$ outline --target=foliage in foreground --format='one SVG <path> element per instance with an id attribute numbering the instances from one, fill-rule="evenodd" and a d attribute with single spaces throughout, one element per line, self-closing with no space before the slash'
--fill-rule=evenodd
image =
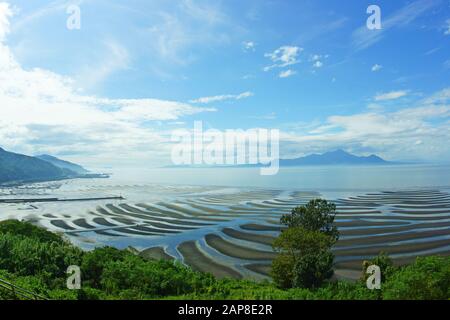
<path id="1" fill-rule="evenodd" d="M 315 199 L 310 201 L 305 206 L 299 206 L 293 209 L 290 214 L 283 215 L 280 222 L 288 227 L 287 229 L 282 231 L 279 237 L 274 241 L 273 246 L 278 255 L 272 262 L 271 276 L 278 287 L 286 289 L 291 288 L 320 288 L 324 282 L 332 277 L 334 273 L 333 266 L 334 260 L 334 256 L 331 249 L 339 238 L 339 233 L 334 222 L 336 211 L 336 205 L 323 199 Z"/>
<path id="2" fill-rule="evenodd" d="M 109 247 L 101 248 L 88 252 L 84 252 L 68 243 L 61 237 L 27 223 L 10 221 L 0 223 L 0 278 L 11 282 L 23 288 L 52 299 L 210 299 L 436 299 L 450 299 L 450 258 L 436 256 L 420 258 L 412 265 L 400 268 L 391 268 L 380 291 L 371 291 L 366 288 L 364 281 L 353 283 L 340 281 L 336 282 L 326 282 L 320 287 L 313 289 L 298 288 L 283 290 L 268 282 L 259 283 L 245 280 L 235 280 L 229 279 L 217 280 L 212 275 L 198 272 L 179 264 L 166 261 L 145 260 L 126 250 L 119 250 Z M 83 280 L 82 290 L 73 291 L 66 289 L 66 268 L 73 263 L 81 266 Z M 0 299 L 17 299 L 8 291 L 0 289 Z"/>

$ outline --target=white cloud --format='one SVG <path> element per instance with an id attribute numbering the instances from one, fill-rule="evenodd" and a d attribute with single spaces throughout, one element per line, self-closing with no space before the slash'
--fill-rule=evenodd
<path id="1" fill-rule="evenodd" d="M 243 76 L 242 77 L 243 80 L 247 80 L 255 78 L 256 77 L 252 74 L 247 74 Z"/>
<path id="2" fill-rule="evenodd" d="M 270 59 L 274 64 L 271 65 L 264 68 L 264 71 L 268 71 L 272 69 L 277 67 L 281 68 L 289 66 L 295 64 L 299 63 L 298 56 L 305 49 L 295 46 L 282 46 L 271 53 L 267 53 L 263 56 Z"/>
<path id="3" fill-rule="evenodd" d="M 320 61 L 315 61 L 313 65 L 313 67 L 317 68 L 321 68 L 323 65 L 324 64 Z"/>
<path id="4" fill-rule="evenodd" d="M 440 47 L 436 47 L 432 49 L 431 49 L 424 53 L 424 55 L 429 55 L 433 54 L 441 49 Z"/>
<path id="5" fill-rule="evenodd" d="M 4 41 L 8 33 L 8 19 L 11 13 L 8 7 L 0 4 L 0 31 L 4 37 L 0 39 L 0 107 L 0 146 L 20 152 L 32 153 L 50 151 L 55 153 L 68 152 L 88 154 L 93 157 L 102 157 L 111 161 L 124 154 L 130 157 L 143 153 L 149 155 L 156 152 L 155 147 L 165 139 L 163 131 L 157 129 L 157 122 L 162 121 L 173 121 L 192 114 L 215 111 L 211 108 L 200 108 L 182 102 L 153 99 L 111 99 L 79 94 L 74 80 L 50 71 L 38 68 L 26 69 L 22 67 Z"/>
<path id="6" fill-rule="evenodd" d="M 151 27 L 139 30 L 139 34 L 145 35 L 141 40 L 149 44 L 149 50 L 147 54 L 151 55 L 165 63 L 180 65 L 187 65 L 197 60 L 196 51 L 191 49 L 206 43 L 211 47 L 227 45 L 232 43 L 232 39 L 238 35 L 238 31 L 242 32 L 243 28 L 231 17 L 225 14 L 221 4 L 219 2 L 183 0 L 175 3 L 174 1 L 151 1 L 148 5 L 152 7 L 146 14 L 151 22 Z M 124 10 L 119 7 L 120 12 Z M 109 7 L 115 4 L 108 4 Z"/>
<path id="7" fill-rule="evenodd" d="M 340 115 L 330 116 L 323 122 L 299 131 L 283 131 L 281 137 L 281 145 L 288 146 L 293 155 L 321 151 L 325 151 L 344 146 L 359 153 L 365 150 L 371 150 L 370 153 L 377 153 L 391 160 L 417 159 L 441 161 L 450 159 L 450 150 L 447 146 L 450 139 L 450 126 L 448 125 L 450 117 L 450 88 L 446 88 L 417 103 L 416 105 L 393 112 L 387 112 L 382 109 L 372 109 L 367 112 L 344 116 Z M 285 154 L 286 150 L 280 150 Z"/>
<path id="8" fill-rule="evenodd" d="M 0 4 L 0 40 L 1 42 L 9 31 L 10 25 L 9 19 L 12 15 L 12 11 L 8 3 L 2 2 Z"/>
<path id="9" fill-rule="evenodd" d="M 447 19 L 446 22 L 446 27 L 445 25 L 446 30 L 444 32 L 445 35 L 450 35 L 450 19 Z"/>
<path id="10" fill-rule="evenodd" d="M 292 76 L 296 74 L 297 74 L 297 72 L 290 69 L 287 70 L 283 71 L 282 70 L 279 74 L 279 77 L 282 78 L 287 78 Z"/>
<path id="11" fill-rule="evenodd" d="M 374 72 L 380 71 L 383 67 L 381 66 L 383 65 L 376 64 L 372 66 L 371 71 Z"/>
<path id="12" fill-rule="evenodd" d="M 212 96 L 207 97 L 203 97 L 193 100 L 191 100 L 190 103 L 195 103 L 206 104 L 214 102 L 218 102 L 228 100 L 239 100 L 250 97 L 254 96 L 254 93 L 248 91 L 240 94 L 235 95 L 231 94 Z"/>
<path id="13" fill-rule="evenodd" d="M 79 5 L 82 11 L 85 4 L 93 10 L 100 12 L 108 11 L 108 23 L 102 23 L 94 19 L 88 28 L 102 35 L 111 34 L 122 37 L 125 31 L 129 37 L 122 42 L 134 41 L 134 54 L 139 55 L 145 55 L 151 59 L 158 61 L 158 69 L 170 69 L 174 66 L 190 64 L 198 58 L 195 48 L 206 43 L 211 47 L 227 45 L 232 43 L 232 39 L 242 40 L 239 32 L 246 30 L 231 16 L 227 15 L 221 3 L 204 0 L 150 1 L 143 1 L 133 4 L 129 1 L 116 2 L 84 0 L 53 0 L 44 5 L 37 3 L 33 12 L 25 12 L 14 21 L 14 30 L 22 29 L 28 33 L 34 35 L 32 29 L 50 16 L 57 17 L 66 17 L 65 11 L 69 3 Z M 45 39 L 40 39 L 42 46 L 49 44 Z M 146 20 L 142 23 L 130 23 L 130 19 L 135 21 Z M 145 44 L 138 48 L 135 43 Z M 52 49 L 56 47 L 53 43 Z M 95 51 L 97 48 L 90 48 Z"/>
<path id="14" fill-rule="evenodd" d="M 328 58 L 329 56 L 330 55 L 326 55 L 314 54 L 310 56 L 309 61 L 313 62 L 312 66 L 315 68 L 320 68 L 324 65 L 323 60 Z"/>
<path id="15" fill-rule="evenodd" d="M 409 91 L 405 90 L 401 90 L 399 91 L 392 91 L 390 92 L 377 94 L 374 98 L 375 101 L 382 101 L 393 100 L 398 99 L 407 95 Z"/>
<path id="16" fill-rule="evenodd" d="M 355 50 L 363 50 L 373 45 L 382 39 L 385 33 L 391 29 L 403 27 L 409 24 L 420 16 L 433 8 L 441 2 L 438 0 L 417 0 L 408 4 L 399 10 L 387 17 L 382 19 L 382 29 L 378 30 L 369 30 L 365 24 L 353 32 L 352 37 L 352 44 Z"/>
<path id="17" fill-rule="evenodd" d="M 252 41 L 247 41 L 242 43 L 243 47 L 243 48 L 245 52 L 252 51 L 256 51 L 256 44 Z"/>
<path id="18" fill-rule="evenodd" d="M 46 18 L 49 16 L 58 12 L 65 12 L 69 5 L 76 5 L 81 6 L 85 0 L 74 0 L 69 3 L 66 1 L 49 1 L 49 3 L 43 6 L 41 6 L 36 10 L 26 15 L 21 17 L 15 21 L 13 28 L 17 30 L 21 29 L 29 25 L 39 19 Z"/>
<path id="19" fill-rule="evenodd" d="M 449 100 L 450 102 L 450 88 L 446 88 L 432 95 L 424 100 L 424 104 L 430 105 L 435 104 L 444 104 L 448 103 Z"/>
<path id="20" fill-rule="evenodd" d="M 223 22 L 228 18 L 225 15 L 217 5 L 212 4 L 208 1 L 204 1 L 182 0 L 181 6 L 187 14 L 194 18 L 205 22 L 212 25 Z"/>

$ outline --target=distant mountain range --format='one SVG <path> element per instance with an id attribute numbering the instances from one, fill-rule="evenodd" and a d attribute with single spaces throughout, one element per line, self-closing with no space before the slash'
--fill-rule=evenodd
<path id="1" fill-rule="evenodd" d="M 364 156 L 357 156 L 340 149 L 333 151 L 320 154 L 313 154 L 303 157 L 291 159 L 280 159 L 279 163 L 279 167 L 313 166 L 350 165 L 383 165 L 402 164 L 399 162 L 393 162 L 387 161 L 376 155 Z M 172 168 L 209 168 L 213 167 L 230 168 L 245 168 L 260 167 L 265 165 L 259 164 L 245 164 L 241 165 L 222 165 L 218 166 L 212 165 L 171 165 L 165 167 Z"/>
<path id="2" fill-rule="evenodd" d="M 303 166 L 326 165 L 374 165 L 393 164 L 375 155 L 365 156 L 357 156 L 349 153 L 343 150 L 338 150 L 321 154 L 314 154 L 303 157 L 292 159 L 280 159 L 280 166 Z"/>
<path id="3" fill-rule="evenodd" d="M 9 183 L 17 183 L 41 181 L 45 181 L 65 179 L 76 178 L 98 178 L 107 177 L 106 175 L 98 174 L 90 174 L 88 170 L 79 165 L 47 155 L 43 155 L 35 157 L 9 152 L 1 148 L 0 149 L 0 184 Z"/>

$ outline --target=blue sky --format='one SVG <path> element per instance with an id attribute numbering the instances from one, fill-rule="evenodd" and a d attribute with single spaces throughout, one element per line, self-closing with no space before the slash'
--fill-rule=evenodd
<path id="1" fill-rule="evenodd" d="M 103 163 L 126 166 L 159 164 L 170 160 L 170 131 L 179 128 L 192 128 L 194 120 L 202 120 L 207 128 L 225 129 L 276 128 L 281 131 L 281 156 L 290 157 L 340 148 L 359 154 L 376 153 L 388 159 L 450 161 L 450 45 L 450 3 L 444 0 L 386 1 L 281 1 L 248 0 L 206 1 L 202 0 L 152 1 L 0 1 L 0 61 L 3 66 L 0 77 L 3 88 L 0 92 L 1 116 L 0 145 L 11 150 L 32 154 L 46 152 L 91 165 Z M 375 3 L 381 8 L 382 30 L 367 30 L 367 7 Z M 77 4 L 81 14 L 81 30 L 70 30 L 66 28 L 67 6 Z"/>

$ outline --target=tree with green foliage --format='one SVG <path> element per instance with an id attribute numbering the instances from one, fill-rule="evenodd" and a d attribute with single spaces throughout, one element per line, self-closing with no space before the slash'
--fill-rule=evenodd
<path id="1" fill-rule="evenodd" d="M 301 227 L 292 227 L 283 231 L 273 244 L 273 248 L 278 254 L 272 265 L 272 278 L 281 288 L 302 287 L 308 288 L 317 287 L 321 285 L 323 281 L 329 278 L 333 275 L 333 261 L 334 257 L 330 250 L 334 240 L 329 236 L 321 232 L 307 230 Z"/>
<path id="2" fill-rule="evenodd" d="M 316 288 L 321 286 L 324 281 L 332 277 L 333 273 L 333 266 L 334 256 L 330 249 L 339 238 L 339 233 L 334 223 L 336 212 L 336 206 L 322 199 L 314 199 L 304 206 L 297 207 L 292 210 L 291 214 L 282 216 L 281 223 L 289 227 L 282 231 L 279 237 L 274 241 L 273 248 L 279 255 L 273 260 L 271 274 L 274 281 L 279 287 L 284 288 L 300 287 L 305 288 Z"/>
<path id="3" fill-rule="evenodd" d="M 283 215 L 280 221 L 281 223 L 289 228 L 294 227 L 300 227 L 310 231 L 319 231 L 333 238 L 335 242 L 339 239 L 339 233 L 334 222 L 336 214 L 336 205 L 323 199 L 315 199 L 310 201 L 305 206 L 299 206 L 293 209 L 290 214 Z"/>
<path id="4" fill-rule="evenodd" d="M 330 279 L 334 273 L 333 267 L 334 257 L 333 253 L 327 249 L 323 249 L 319 251 L 300 256 L 299 260 L 294 264 L 294 270 L 293 287 L 299 288 L 319 288 L 325 280 Z"/>

